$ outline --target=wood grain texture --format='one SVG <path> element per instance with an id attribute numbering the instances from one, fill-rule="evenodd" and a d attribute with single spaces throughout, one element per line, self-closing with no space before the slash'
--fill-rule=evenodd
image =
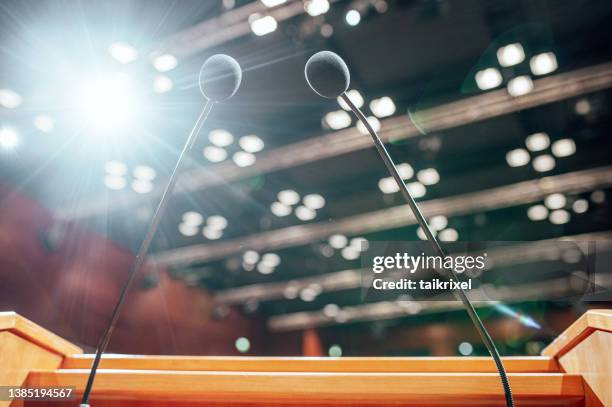
<path id="1" fill-rule="evenodd" d="M 83 353 L 82 349 L 55 334 L 24 318 L 14 312 L 0 312 L 0 332 L 7 331 L 24 338 L 50 351 L 63 356 Z"/>
<path id="2" fill-rule="evenodd" d="M 9 331 L 0 331 L 0 385 L 5 386 L 20 386 L 24 383 L 29 372 L 33 369 L 45 369 L 52 370 L 57 368 L 62 363 L 62 356 L 59 355 L 37 345 Z M 4 401 L 0 400 L 0 407 L 5 407 L 9 405 L 9 401 Z"/>
<path id="3" fill-rule="evenodd" d="M 276 372 L 387 372 L 458 373 L 462 372 L 489 373 L 498 372 L 493 361 L 487 357 L 353 357 L 331 358 L 281 357 L 218 357 L 172 356 L 118 355 L 106 354 L 102 359 L 101 368 L 112 369 L 193 371 Z M 503 357 L 504 364 L 508 372 L 520 373 L 531 373 L 560 372 L 556 359 L 545 356 L 541 357 Z M 86 369 L 91 366 L 93 357 L 90 353 L 67 357 L 61 367 L 65 369 Z"/>
<path id="4" fill-rule="evenodd" d="M 367 403 L 385 405 L 392 403 L 451 403 L 466 399 L 496 403 L 503 401 L 503 392 L 497 374 L 487 373 L 302 373 L 276 372 L 189 372 L 167 371 L 134 371 L 101 369 L 98 374 L 93 392 L 93 398 L 136 400 L 164 400 L 269 403 L 295 403 L 298 399 L 301 404 L 325 403 L 342 404 Z M 556 373 L 542 374 L 515 374 L 509 375 L 516 401 L 526 400 L 545 402 L 564 400 L 570 403 L 583 398 L 584 394 L 581 376 Z M 75 386 L 78 393 L 82 392 L 87 376 L 87 370 L 61 370 L 51 372 L 31 372 L 26 383 L 33 386 Z"/>
<path id="5" fill-rule="evenodd" d="M 586 384 L 592 393 L 589 397 L 590 404 L 594 406 L 599 402 L 606 406 L 612 406 L 612 333 L 607 331 L 597 330 L 579 343 L 572 349 L 560 358 L 560 365 L 568 372 L 581 374 Z"/>
<path id="6" fill-rule="evenodd" d="M 547 356 L 553 356 L 559 358 L 570 350 L 593 332 L 597 330 L 612 332 L 612 309 L 599 309 L 588 311 L 580 317 L 542 351 L 542 355 Z"/>

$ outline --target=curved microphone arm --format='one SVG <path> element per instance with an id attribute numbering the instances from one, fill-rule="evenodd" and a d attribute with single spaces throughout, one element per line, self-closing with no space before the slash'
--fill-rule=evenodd
<path id="1" fill-rule="evenodd" d="M 178 158 L 177 162 L 173 170 L 147 230 L 145 237 L 138 251 L 126 282 L 115 306 L 109 323 L 97 346 L 97 350 L 83 395 L 80 407 L 89 407 L 88 403 L 95 377 L 102 355 L 106 350 L 115 326 L 129 290 L 134 281 L 136 274 L 140 271 L 149 248 L 160 223 L 162 216 L 166 209 L 176 183 L 178 174 L 185 157 L 194 144 L 198 134 L 214 105 L 213 101 L 208 100 L 193 127 Z"/>
<path id="2" fill-rule="evenodd" d="M 366 128 L 371 136 L 377 150 L 390 174 L 392 175 L 399 187 L 402 194 L 409 206 L 417 221 L 437 255 L 443 258 L 447 256 L 434 235 L 414 199 L 407 188 L 381 139 L 358 107 L 354 105 L 345 92 L 340 96 Z M 468 314 L 495 363 L 501 379 L 504 391 L 506 403 L 508 407 L 514 407 L 513 398 L 506 371 L 496 346 L 463 289 L 459 288 L 456 292 L 464 306 Z M 455 271 L 451 267 L 450 272 L 452 277 L 458 281 L 460 281 Z"/>

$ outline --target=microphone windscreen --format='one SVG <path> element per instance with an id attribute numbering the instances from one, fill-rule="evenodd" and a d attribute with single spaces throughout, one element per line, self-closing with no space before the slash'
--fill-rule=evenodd
<path id="1" fill-rule="evenodd" d="M 319 95 L 326 98 L 336 98 L 348 89 L 350 81 L 350 74 L 347 66 L 340 56 L 330 51 L 320 51 L 312 56 L 307 62 L 305 68 L 305 73 L 306 79 L 310 87 Z"/>
<path id="2" fill-rule="evenodd" d="M 199 76 L 199 86 L 202 93 L 207 99 L 216 102 L 227 100 L 236 93 L 241 83 L 242 75 L 241 67 L 235 59 L 225 54 L 217 54 L 208 58 L 202 66 Z"/>

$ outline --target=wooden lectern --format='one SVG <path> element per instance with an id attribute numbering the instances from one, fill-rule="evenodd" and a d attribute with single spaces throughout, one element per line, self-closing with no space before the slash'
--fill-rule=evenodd
<path id="1" fill-rule="evenodd" d="M 211 357 L 124 355 L 104 355 L 92 394 L 91 405 L 96 407 L 125 406 L 295 406 L 307 405 L 328 406 L 334 405 L 357 406 L 391 405 L 398 406 L 503 406 L 503 392 L 493 363 L 488 357 L 327 358 Z M 612 406 L 612 310 L 592 310 L 584 314 L 537 357 L 510 357 L 504 358 L 517 406 Z M 93 355 L 83 354 L 81 349 L 14 313 L 0 313 L 0 386 L 53 387 L 73 387 L 77 396 L 82 394 Z M 15 400 L 0 402 L 0 406 L 78 406 L 79 398 L 70 401 L 56 402 Z"/>

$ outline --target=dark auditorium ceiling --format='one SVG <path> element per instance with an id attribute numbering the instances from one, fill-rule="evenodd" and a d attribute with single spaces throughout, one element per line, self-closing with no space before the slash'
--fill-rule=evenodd
<path id="1" fill-rule="evenodd" d="M 317 159 L 332 143 L 300 143 L 337 132 L 322 125 L 325 114 L 341 110 L 334 100 L 322 100 L 308 88 L 303 75 L 304 62 L 315 52 L 327 48 L 344 57 L 352 72 L 352 86 L 362 94 L 368 116 L 370 101 L 387 96 L 397 106 L 391 117 L 380 118 L 383 133 L 396 117 L 417 123 L 421 112 L 470 97 L 506 97 L 507 80 L 530 73 L 529 57 L 544 52 L 554 52 L 559 67 L 552 73 L 534 77 L 535 89 L 521 98 L 534 98 L 541 82 L 560 74 L 582 85 L 575 72 L 589 75 L 593 66 L 603 66 L 610 82 L 610 59 L 612 3 L 608 1 L 421 0 L 333 1 L 328 13 L 313 18 L 304 12 L 279 23 L 277 30 L 259 37 L 250 32 L 206 49 L 186 52 L 191 43 L 182 43 L 177 67 L 165 73 L 175 84 L 172 90 L 161 95 L 149 90 L 156 74 L 147 55 L 171 36 L 201 22 L 257 3 L 239 0 L 227 11 L 219 1 L 182 0 L 179 9 L 171 1 L 67 2 L 62 12 L 53 7 L 54 24 L 36 24 L 46 6 L 33 0 L 10 4 L 11 15 L 0 13 L 0 37 L 15 50 L 14 60 L 0 63 L 1 89 L 8 82 L 25 98 L 20 108 L 0 111 L 0 120 L 21 129 L 21 148 L 0 160 L 1 176 L 31 195 L 64 220 L 79 222 L 135 251 L 159 196 L 155 191 L 168 175 L 203 101 L 196 84 L 199 67 L 207 56 L 221 52 L 234 56 L 244 68 L 243 85 L 234 99 L 216 107 L 192 151 L 183 181 L 191 186 L 201 178 L 217 180 L 209 187 L 176 194 L 152 248 L 157 260 L 178 248 L 197 247 L 205 260 L 187 260 L 169 265 L 172 276 L 216 293 L 248 285 L 287 282 L 360 267 L 359 261 L 330 246 L 328 236 L 293 245 L 284 241 L 295 231 L 258 253 L 260 258 L 269 252 L 280 256 L 280 264 L 261 272 L 243 259 L 251 247 L 243 246 L 218 257 L 210 255 L 226 242 L 240 242 L 292 226 L 318 224 L 341 230 L 343 218 L 371 213 L 404 204 L 399 193 L 382 193 L 378 182 L 387 175 L 373 148 L 358 148 Z M 419 132 L 390 143 L 390 153 L 398 163 L 409 163 L 415 172 L 433 168 L 440 176 L 418 201 L 442 200 L 551 176 L 566 176 L 610 166 L 612 93 L 607 86 L 560 97 L 547 93 L 548 100 L 523 109 L 506 102 L 501 111 L 481 120 L 470 120 L 469 104 L 464 103 L 461 123 Z M 570 220 L 565 222 L 533 221 L 527 210 L 544 199 L 485 209 L 472 202 L 467 210 L 448 217 L 449 240 L 537 240 L 609 231 L 612 227 L 610 215 L 610 184 L 565 192 Z M 52 83 L 55 94 L 38 92 L 59 70 L 78 70 L 77 61 L 125 70 L 146 99 L 145 112 L 136 126 L 116 134 L 91 135 L 74 127 L 65 108 L 47 109 L 70 84 Z M 306 301 L 292 295 L 267 301 L 245 300 L 242 306 L 246 313 L 257 312 L 269 316 L 324 309 L 326 305 L 350 306 L 360 303 L 359 288 L 318 293 Z M 537 171 L 533 159 L 551 149 L 530 153 L 530 164 L 512 167 L 506 162 L 509 151 L 525 147 L 526 136 L 545 132 L 552 141 L 571 138 L 577 150 L 569 156 L 554 159 L 553 168 Z M 207 137 L 212 129 L 228 130 L 235 141 L 224 148 L 230 156 L 240 150 L 237 139 L 254 133 L 266 146 L 255 154 L 255 166 L 236 167 L 229 157 L 220 163 L 209 163 L 202 151 L 212 145 Z M 147 165 L 156 171 L 152 192 L 139 194 L 126 187 L 118 191 L 105 187 L 105 162 L 120 161 L 131 171 L 137 166 Z M 295 190 L 300 196 L 292 209 L 304 204 L 305 195 L 321 195 L 326 203 L 313 214 L 307 207 L 301 215 L 276 216 L 270 209 L 280 191 Z M 375 240 L 419 240 L 416 225 L 389 228 L 373 226 L 368 232 L 352 234 L 348 228 L 336 234 Z M 225 226 L 205 237 L 199 224 L 195 236 L 187 236 L 178 231 L 184 214 L 194 211 Z M 143 50 L 138 60 L 122 67 L 107 54 L 108 43 L 122 39 Z M 499 67 L 495 54 L 500 45 L 522 43 L 526 59 L 515 67 Z M 476 71 L 496 65 L 504 82 L 491 90 L 480 90 L 473 79 Z M 296 164 L 287 156 L 285 166 L 265 156 L 279 148 L 313 158 Z M 54 131 L 43 135 L 32 122 L 40 111 L 55 115 Z M 66 46 L 61 53 L 51 48 L 44 54 L 32 52 L 40 38 Z M 346 9 L 363 6 L 362 19 L 356 27 L 345 24 Z M 28 38 L 10 36 L 16 24 L 31 25 Z M 572 211 L 573 201 L 587 202 L 587 211 Z M 256 167 L 261 160 L 272 167 L 271 172 Z M 320 33 L 331 26 L 334 32 L 328 39 Z M 289 192 L 283 197 L 290 203 L 294 197 Z"/>

